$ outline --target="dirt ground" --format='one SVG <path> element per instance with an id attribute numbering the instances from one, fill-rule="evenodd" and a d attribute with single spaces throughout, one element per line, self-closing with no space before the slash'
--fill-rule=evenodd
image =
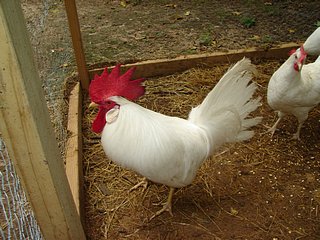
<path id="1" fill-rule="evenodd" d="M 320 183 L 319 130 L 319 109 L 313 111 L 303 129 L 301 141 L 290 140 L 296 129 L 297 121 L 290 117 L 283 122 L 273 138 L 266 134 L 267 126 L 271 126 L 277 118 L 267 105 L 264 97 L 262 107 L 253 115 L 265 117 L 263 121 L 255 130 L 256 136 L 248 142 L 228 145 L 220 149 L 212 159 L 206 161 L 200 169 L 193 184 L 179 190 L 174 194 L 173 217 L 166 213 L 151 221 L 147 220 L 160 208 L 159 203 L 166 201 L 169 188 L 161 185 L 151 183 L 145 192 L 141 189 L 130 192 L 130 188 L 140 181 L 141 177 L 114 164 L 106 158 L 99 141 L 99 136 L 90 132 L 91 123 L 96 113 L 85 110 L 84 123 L 84 132 L 85 146 L 84 151 L 87 200 L 86 208 L 88 233 L 91 239 L 262 239 L 319 239 L 320 230 L 319 225 Z M 197 106 L 226 70 L 228 64 L 211 69 L 196 69 L 180 74 L 150 80 L 146 82 L 147 94 L 138 102 L 143 106 L 168 115 L 186 117 L 192 106 Z M 258 74 L 255 80 L 259 85 L 258 96 L 266 96 L 266 88 L 270 75 L 279 65 L 278 61 L 258 63 Z"/>
<path id="2" fill-rule="evenodd" d="M 192 185 L 178 190 L 174 195 L 173 218 L 166 213 L 151 221 L 146 220 L 161 207 L 157 205 L 167 198 L 168 187 L 152 183 L 144 193 L 141 188 L 129 193 L 129 189 L 141 179 L 132 172 L 122 169 L 106 159 L 99 142 L 99 136 L 91 132 L 90 125 L 95 113 L 86 109 L 87 98 L 84 103 L 84 160 L 86 211 L 86 227 L 88 239 L 270 239 L 299 239 L 312 240 L 320 238 L 320 219 L 319 215 L 320 195 L 320 141 L 319 108 L 312 111 L 302 130 L 301 141 L 290 140 L 298 124 L 294 118 L 286 118 L 272 139 L 265 131 L 267 126 L 271 126 L 276 119 L 275 115 L 266 103 L 266 88 L 270 77 L 283 60 L 267 62 L 257 62 L 258 74 L 255 79 L 259 84 L 259 95 L 263 97 L 263 106 L 254 114 L 265 118 L 255 130 L 257 135 L 248 142 L 225 146 L 211 159 L 204 163 Z M 79 0 L 77 3 L 87 61 L 91 68 L 117 62 L 133 62 L 143 60 L 175 57 L 180 55 L 221 51 L 254 47 L 266 49 L 287 42 L 302 42 L 320 23 L 319 7 L 320 1 L 211 1 L 207 0 L 173 1 L 164 0 L 152 1 L 135 0 L 125 1 Z M 50 1 L 24 0 L 22 3 L 44 86 L 49 85 L 51 90 L 60 93 L 57 98 L 62 102 L 60 108 L 50 106 L 60 111 L 66 103 L 63 95 L 66 86 L 65 79 L 76 71 L 66 19 L 63 1 Z M 147 94 L 138 102 L 148 108 L 165 114 L 186 117 L 191 108 L 199 103 L 227 69 L 228 65 L 222 65 L 212 69 L 191 70 L 185 73 L 146 81 Z"/>

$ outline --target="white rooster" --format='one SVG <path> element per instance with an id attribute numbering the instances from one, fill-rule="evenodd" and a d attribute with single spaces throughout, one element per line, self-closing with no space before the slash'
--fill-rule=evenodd
<path id="1" fill-rule="evenodd" d="M 252 73 L 255 69 L 249 59 L 244 58 L 229 69 L 212 91 L 207 96 L 200 105 L 192 109 L 187 120 L 176 117 L 167 116 L 144 108 L 130 101 L 136 99 L 144 94 L 144 88 L 140 85 L 143 79 L 129 81 L 135 69 L 130 69 L 124 74 L 120 76 L 120 65 L 116 66 L 109 75 L 106 67 L 101 76 L 95 76 L 90 85 L 89 91 L 91 99 L 99 108 L 98 114 L 93 123 L 92 127 L 95 132 L 102 132 L 101 141 L 105 153 L 111 160 L 125 168 L 133 170 L 150 180 L 154 182 L 164 184 L 170 187 L 169 197 L 163 208 L 155 214 L 152 218 L 167 210 L 172 215 L 171 204 L 174 188 L 179 188 L 191 184 L 196 175 L 198 169 L 205 159 L 211 156 L 218 147 L 227 142 L 235 142 L 250 139 L 255 133 L 247 129 L 258 124 L 262 118 L 247 118 L 249 114 L 260 105 L 260 98 L 252 99 L 257 84 L 250 82 L 252 78 Z"/>
<path id="2" fill-rule="evenodd" d="M 286 114 L 293 114 L 298 120 L 298 125 L 296 133 L 293 135 L 293 139 L 300 139 L 300 133 L 302 125 L 308 117 L 308 112 L 320 103 L 320 57 L 315 62 L 304 65 L 306 58 L 308 54 L 316 55 L 320 54 L 320 27 L 316 31 L 314 31 L 301 47 L 295 51 L 293 51 L 291 55 L 272 76 L 269 82 L 267 92 L 267 100 L 270 107 L 278 113 L 278 119 L 275 123 L 268 131 L 273 135 L 279 123 Z"/>

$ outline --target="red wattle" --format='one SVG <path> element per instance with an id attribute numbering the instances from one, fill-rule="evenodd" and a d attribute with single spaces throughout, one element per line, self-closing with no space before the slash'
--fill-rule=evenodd
<path id="1" fill-rule="evenodd" d="M 107 110 L 101 107 L 100 106 L 99 111 L 95 119 L 92 124 L 92 130 L 96 133 L 100 133 L 102 132 L 104 127 L 106 123 L 106 121 L 105 116 L 107 112 Z"/>

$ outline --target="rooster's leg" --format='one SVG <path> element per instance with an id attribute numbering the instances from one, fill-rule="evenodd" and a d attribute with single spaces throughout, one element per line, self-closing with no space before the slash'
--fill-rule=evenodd
<path id="1" fill-rule="evenodd" d="M 146 190 L 148 185 L 148 181 L 147 178 L 144 177 L 140 182 L 131 188 L 130 188 L 129 192 L 130 190 L 130 192 L 142 186 L 144 191 L 145 190 Z"/>
<path id="2" fill-rule="evenodd" d="M 172 200 L 173 194 L 175 189 L 172 187 L 170 187 L 170 189 L 167 201 L 164 205 L 162 209 L 156 212 L 150 219 L 151 220 L 156 217 L 162 214 L 163 212 L 168 211 L 171 216 L 173 216 L 172 211 Z"/>
<path id="3" fill-rule="evenodd" d="M 274 125 L 272 127 L 268 129 L 269 130 L 267 131 L 271 133 L 271 137 L 272 137 L 277 128 L 278 125 L 285 115 L 286 114 L 281 113 L 283 112 L 278 112 L 278 118 Z"/>
<path id="4" fill-rule="evenodd" d="M 293 135 L 292 139 L 296 140 L 300 140 L 300 131 L 304 122 L 305 121 L 299 121 L 299 126 L 298 124 L 297 132 Z"/>
<path id="5" fill-rule="evenodd" d="M 292 139 L 295 140 L 300 140 L 300 130 L 298 126 L 298 129 L 296 133 L 294 135 L 293 133 Z"/>
<path id="6" fill-rule="evenodd" d="M 298 120 L 298 124 L 299 122 L 298 127 L 296 132 L 293 136 L 292 139 L 299 140 L 300 140 L 300 132 L 303 125 L 306 120 L 307 120 L 308 116 L 308 112 L 306 111 L 300 111 L 298 115 L 296 115 L 296 116 Z"/>

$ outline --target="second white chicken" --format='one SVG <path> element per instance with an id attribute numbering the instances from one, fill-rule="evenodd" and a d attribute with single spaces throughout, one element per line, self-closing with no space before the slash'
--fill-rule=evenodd
<path id="1" fill-rule="evenodd" d="M 305 64 L 305 61 L 308 54 L 305 49 L 307 49 L 312 53 L 319 53 L 320 45 L 319 27 L 306 41 L 303 46 L 296 50 L 291 55 L 272 76 L 269 82 L 267 92 L 267 100 L 270 107 L 278 113 L 278 119 L 275 123 L 269 130 L 273 135 L 279 123 L 284 117 L 285 115 L 290 114 L 294 115 L 298 121 L 298 125 L 297 130 L 293 136 L 293 139 L 300 139 L 300 134 L 303 124 L 308 117 L 309 111 L 320 103 L 320 57 L 314 63 Z"/>

